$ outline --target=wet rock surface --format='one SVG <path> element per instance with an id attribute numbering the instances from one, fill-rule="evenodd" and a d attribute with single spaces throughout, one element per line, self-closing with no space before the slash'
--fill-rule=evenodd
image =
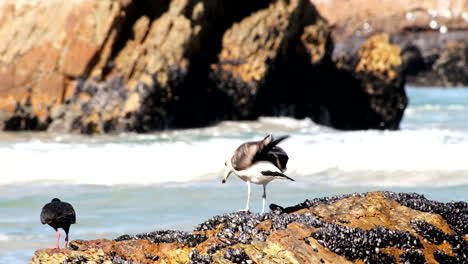
<path id="1" fill-rule="evenodd" d="M 108 240 L 72 241 L 69 249 L 56 250 L 46 249 L 36 251 L 31 263 L 77 263 L 85 263 L 92 260 L 98 263 L 275 263 L 453 263 L 467 263 L 468 240 L 464 221 L 468 215 L 466 202 L 456 202 L 444 203 L 428 200 L 423 195 L 408 193 L 372 192 L 312 199 L 291 207 L 282 207 L 278 205 L 271 205 L 272 211 L 262 214 L 238 212 L 215 216 L 198 225 L 192 233 L 177 231 L 158 231 L 134 235 L 123 235 L 112 241 Z"/>

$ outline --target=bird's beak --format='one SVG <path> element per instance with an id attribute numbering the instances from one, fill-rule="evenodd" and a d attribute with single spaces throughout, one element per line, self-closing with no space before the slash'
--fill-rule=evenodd
<path id="1" fill-rule="evenodd" d="M 230 175 L 232 172 L 233 174 L 233 170 L 231 169 L 227 169 L 227 167 L 224 171 L 224 176 L 222 182 L 224 184 Z"/>

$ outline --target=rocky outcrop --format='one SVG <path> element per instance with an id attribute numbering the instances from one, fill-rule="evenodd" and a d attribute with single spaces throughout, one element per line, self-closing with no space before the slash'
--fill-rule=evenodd
<path id="1" fill-rule="evenodd" d="M 0 109 L 16 115 L 5 123 L 5 128 L 9 130 L 36 129 L 45 129 L 50 121 L 50 111 L 64 102 L 74 93 L 74 78 L 81 76 L 87 76 L 94 65 L 108 54 L 106 49 L 118 33 L 124 12 L 128 5 L 128 1 L 109 1 L 105 0 L 100 2 L 82 1 L 49 1 L 45 3 L 34 1 L 4 1 L 0 6 L 0 80 Z"/>
<path id="2" fill-rule="evenodd" d="M 264 9 L 257 12 L 235 24 L 223 35 L 222 49 L 219 55 L 219 63 L 212 65 L 213 71 L 212 76 L 217 82 L 218 88 L 230 96 L 236 112 L 242 118 L 252 118 L 257 114 L 254 109 L 257 104 L 257 100 L 263 89 L 267 89 L 269 76 L 279 72 L 274 68 L 284 61 L 288 60 L 287 56 L 293 56 L 290 46 L 296 44 L 294 40 L 301 34 L 305 27 L 310 26 L 311 21 L 322 24 L 325 32 L 322 37 L 317 34 L 308 34 L 315 38 L 323 37 L 317 41 L 319 45 L 323 46 L 327 45 L 328 29 L 325 22 L 316 16 L 318 15 L 308 1 L 294 0 L 290 1 L 276 1 Z M 304 37 L 305 43 L 313 42 Z M 320 61 L 322 57 L 316 60 Z"/>
<path id="3" fill-rule="evenodd" d="M 4 130 L 41 130 L 95 134 L 100 133 L 130 131 L 144 132 L 159 129 L 201 126 L 227 119 L 255 119 L 262 115 L 284 115 L 301 118 L 309 117 L 318 123 L 341 129 L 397 129 L 407 101 L 403 87 L 408 65 L 416 65 L 418 57 L 406 49 L 401 53 L 386 36 L 371 38 L 346 56 L 334 57 L 333 29 L 308 0 L 236 1 L 177 0 L 139 1 L 126 0 L 80 1 L 54 0 L 48 2 L 26 1 L 19 3 L 9 1 L 3 2 L 0 23 L 0 76 L 3 80 L 0 87 L 0 116 Z M 461 46 L 454 45 L 451 50 L 464 57 Z M 450 72 L 454 76 L 463 75 L 465 69 Z"/>
<path id="4" fill-rule="evenodd" d="M 407 103 L 406 95 L 404 90 L 403 65 L 399 48 L 390 44 L 388 37 L 384 35 L 372 38 L 347 60 L 333 61 L 332 56 L 333 50 L 332 31 L 328 24 L 308 1 L 292 1 L 286 2 L 278 1 L 267 9 L 259 11 L 235 25 L 225 33 L 218 63 L 213 65 L 211 75 L 220 90 L 231 98 L 236 117 L 254 119 L 262 115 L 286 115 L 300 118 L 309 117 L 317 123 L 341 129 L 397 129 Z"/>
<path id="5" fill-rule="evenodd" d="M 69 249 L 43 249 L 36 252 L 30 263 L 236 263 L 453 263 L 466 263 L 468 259 L 468 204 L 464 202 L 442 203 L 425 199 L 422 195 L 415 194 L 382 192 L 374 192 L 308 200 L 295 206 L 283 208 L 277 205 L 270 205 L 271 212 L 260 215 L 252 213 L 232 213 L 214 217 L 197 226 L 194 232 L 188 233 L 177 231 L 159 231 L 137 235 L 124 235 L 112 241 L 103 239 L 89 241 L 77 240 L 71 241 Z"/>
<path id="6" fill-rule="evenodd" d="M 339 1 L 331 1 L 311 0 L 316 6 L 319 11 L 328 21 L 333 28 L 333 37 L 335 41 L 334 59 L 350 54 L 354 54 L 363 41 L 375 34 L 385 33 L 390 34 L 393 43 L 397 44 L 402 49 L 408 76 L 407 80 L 409 84 L 421 86 L 467 86 L 467 62 L 468 50 L 466 46 L 468 42 L 468 2 L 463 0 L 442 1 L 420 0 L 410 1 L 390 0 L 374 1 L 350 0 L 345 2 Z"/>
<path id="7" fill-rule="evenodd" d="M 90 74 L 96 81 L 85 79 L 76 84 L 77 91 L 65 110 L 54 119 L 50 129 L 56 129 L 63 130 L 61 126 L 77 125 L 79 130 L 86 133 L 98 133 L 112 131 L 136 130 L 140 132 L 167 127 L 173 117 L 169 115 L 170 108 L 180 95 L 180 90 L 188 73 L 191 58 L 190 54 L 198 53 L 202 37 L 209 28 L 207 23 L 215 23 L 215 17 L 209 17 L 211 12 L 217 13 L 218 4 L 211 4 L 201 1 L 192 1 L 177 0 L 149 2 L 142 4 L 134 3 L 129 7 L 133 13 L 139 8 L 150 6 L 151 13 L 136 17 L 131 32 L 131 38 L 127 40 L 125 35 L 119 36 L 125 44 L 119 51 L 118 43 L 114 43 L 114 50 L 110 53 L 111 57 L 93 69 Z M 78 114 L 78 119 L 75 115 L 70 118 L 68 114 L 72 112 Z M 73 131 L 76 127 L 67 127 L 65 131 Z M 86 95 L 84 100 L 79 99 L 80 94 Z M 150 17 L 158 18 L 152 21 Z"/>
<path id="8" fill-rule="evenodd" d="M 212 122 L 225 114 L 211 110 L 211 105 L 224 104 L 207 85 L 209 64 L 214 60 L 223 33 L 232 23 L 265 6 L 265 1 L 216 1 L 188 0 L 133 1 L 129 0 L 101 1 L 97 4 L 93 1 L 67 1 L 55 0 L 44 4 L 36 2 L 18 4 L 12 1 L 3 3 L 3 17 L 0 32 L 4 56 L 0 62 L 0 74 L 3 80 L 0 98 L 0 110 L 5 120 L 4 130 L 43 130 L 67 132 L 98 133 L 121 131 L 145 131 L 175 127 L 202 125 Z M 25 28 L 35 33 L 30 35 L 20 34 Z M 36 11 L 45 18 L 36 20 Z M 40 59 L 47 54 L 47 60 Z"/>

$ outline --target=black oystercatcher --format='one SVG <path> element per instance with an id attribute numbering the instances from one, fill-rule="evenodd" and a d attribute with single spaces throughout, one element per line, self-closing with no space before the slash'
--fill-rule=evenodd
<path id="1" fill-rule="evenodd" d="M 75 224 L 76 218 L 75 212 L 71 204 L 61 201 L 57 198 L 53 198 L 51 202 L 46 204 L 42 209 L 41 216 L 41 223 L 50 225 L 56 231 L 57 235 L 57 239 L 56 244 L 54 248 L 59 248 L 60 232 L 57 228 L 61 228 L 66 232 L 65 243 L 65 249 L 68 245 L 68 235 L 69 229 L 71 224 Z"/>
<path id="2" fill-rule="evenodd" d="M 225 166 L 224 175 L 222 183 L 225 183 L 230 174 L 233 173 L 246 182 L 248 186 L 248 191 L 246 208 L 242 211 L 249 211 L 249 206 L 251 190 L 250 183 L 263 184 L 262 209 L 262 213 L 264 213 L 266 200 L 266 185 L 271 181 L 275 179 L 287 179 L 293 181 L 294 180 L 282 173 L 286 170 L 286 166 L 289 158 L 286 152 L 281 148 L 276 145 L 290 136 L 283 136 L 275 140 L 270 134 L 262 140 L 253 142 L 246 142 L 239 146 L 231 158 L 226 161 Z"/>

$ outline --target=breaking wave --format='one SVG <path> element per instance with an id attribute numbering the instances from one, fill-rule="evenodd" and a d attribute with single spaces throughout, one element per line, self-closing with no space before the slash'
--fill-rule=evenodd
<path id="1" fill-rule="evenodd" d="M 291 138 L 281 144 L 291 156 L 287 173 L 301 181 L 338 185 L 344 184 L 388 186 L 437 185 L 468 185 L 468 158 L 465 153 L 468 148 L 468 133 L 437 129 L 390 131 L 372 131 L 341 132 L 319 126 L 308 120 L 296 120 L 288 118 L 265 118 L 254 122 L 226 122 L 210 128 L 187 130 L 141 135 L 130 134 L 126 135 L 97 137 L 59 136 L 31 141 L 27 140 L 12 142 L 3 146 L 0 154 L 1 172 L 0 184 L 6 184 L 30 182 L 52 182 L 107 185 L 126 184 L 157 184 L 171 182 L 218 181 L 222 174 L 224 162 L 237 146 L 244 141 L 261 139 L 268 132 L 276 134 L 292 134 Z"/>

